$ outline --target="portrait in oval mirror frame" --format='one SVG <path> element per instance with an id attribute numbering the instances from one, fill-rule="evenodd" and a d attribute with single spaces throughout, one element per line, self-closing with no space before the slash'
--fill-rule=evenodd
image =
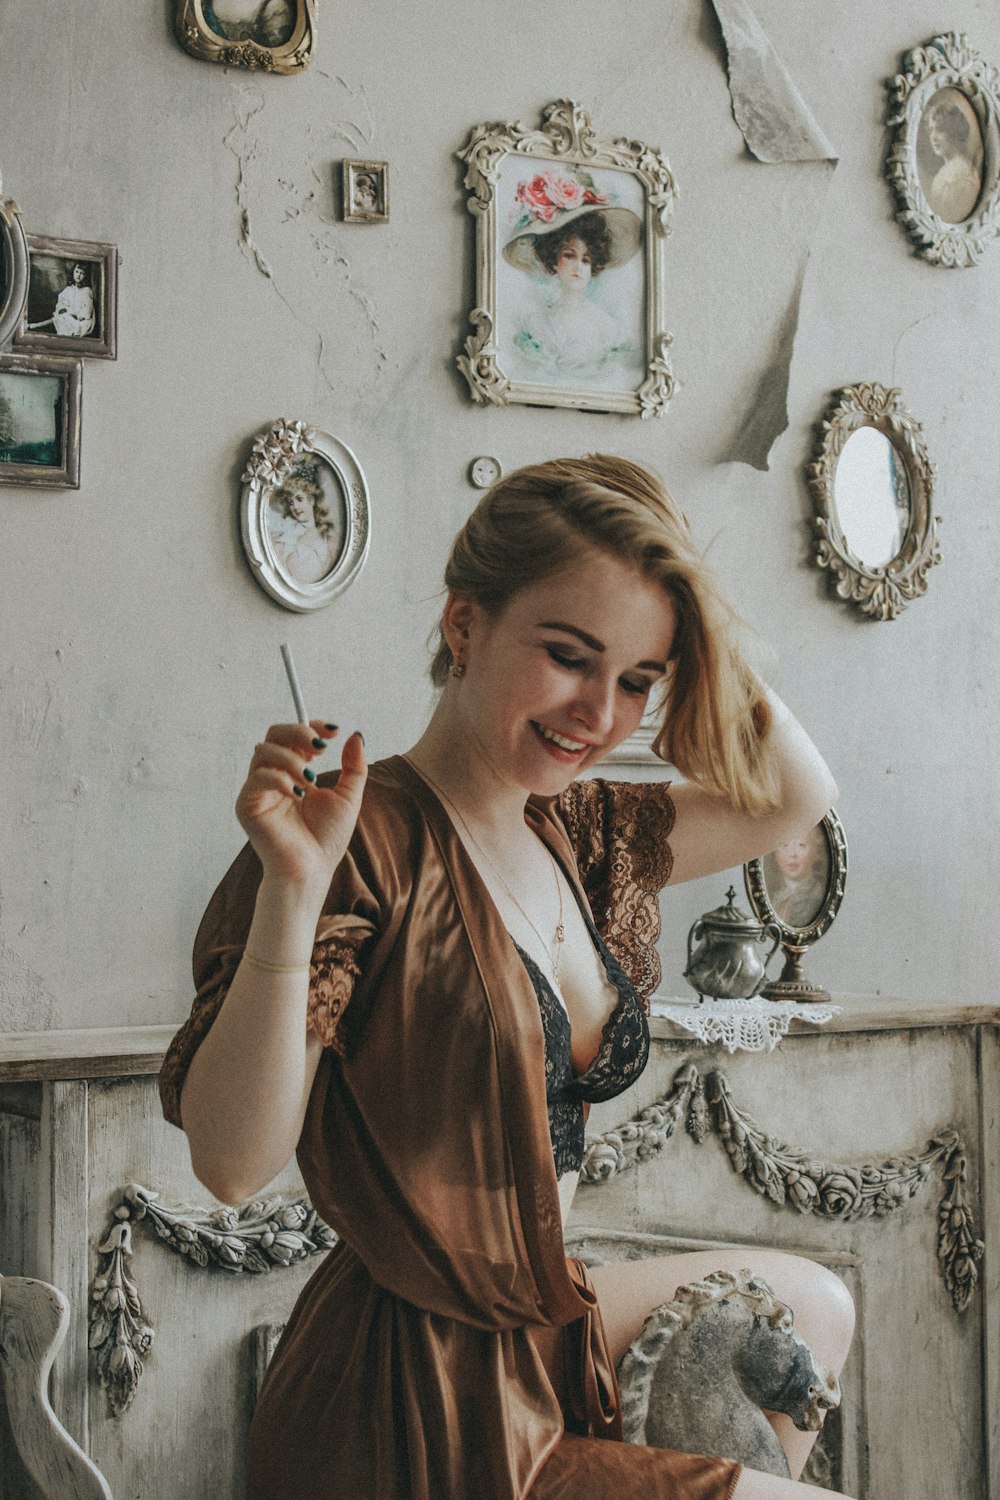
<path id="1" fill-rule="evenodd" d="M 903 55 L 902 72 L 888 82 L 890 101 L 887 123 L 895 132 L 885 168 L 898 204 L 897 217 L 906 228 L 919 255 L 936 264 L 951 268 L 972 267 L 980 261 L 988 243 L 1000 233 L 1000 72 L 982 59 L 962 33 L 942 34 Z"/>
<path id="2" fill-rule="evenodd" d="M 867 617 L 882 621 L 893 619 L 926 590 L 928 570 L 941 561 L 937 532 L 940 518 L 931 514 L 935 474 L 923 438 L 921 426 L 905 407 L 899 391 L 869 382 L 838 390 L 819 425 L 817 449 L 806 471 L 818 514 L 813 522 L 818 539 L 813 559 L 819 567 L 832 571 L 837 596 L 858 606 Z M 851 454 L 844 458 L 848 445 L 863 433 Z M 867 429 L 883 436 L 879 445 Z M 856 462 L 864 448 L 864 462 Z"/>
<path id="3" fill-rule="evenodd" d="M 354 453 L 340 440 L 298 421 L 283 418 L 257 437 L 242 477 L 241 526 L 244 548 L 259 586 L 285 608 L 302 613 L 325 607 L 355 580 L 366 559 L 370 538 L 370 502 L 366 478 Z"/>
<path id="4" fill-rule="evenodd" d="M 760 993 L 767 999 L 806 1002 L 829 1000 L 829 992 L 808 980 L 802 970 L 802 955 L 830 928 L 842 903 L 847 877 L 847 845 L 840 817 L 832 809 L 815 826 L 788 840 L 771 853 L 746 863 L 743 868 L 745 889 L 755 915 L 762 924 L 774 924 L 780 932 L 785 965 L 779 978 L 764 986 Z"/>

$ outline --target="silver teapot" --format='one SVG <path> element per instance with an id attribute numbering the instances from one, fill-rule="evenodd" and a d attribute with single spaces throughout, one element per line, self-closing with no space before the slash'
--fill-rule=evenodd
<path id="1" fill-rule="evenodd" d="M 688 959 L 684 976 L 702 999 L 706 996 L 726 999 L 749 998 L 757 994 L 765 982 L 767 965 L 782 939 L 781 929 L 773 922 L 763 925 L 734 905 L 735 889 L 731 886 L 727 893 L 727 905 L 719 907 L 697 919 L 688 935 Z M 760 957 L 759 947 L 773 932 L 775 940 L 765 958 Z M 695 942 L 700 945 L 692 952 Z"/>

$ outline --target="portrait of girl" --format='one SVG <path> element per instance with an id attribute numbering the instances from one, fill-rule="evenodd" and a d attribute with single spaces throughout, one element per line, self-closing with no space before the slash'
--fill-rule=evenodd
<path id="1" fill-rule="evenodd" d="M 934 95 L 921 118 L 918 132 L 917 153 L 921 186 L 931 210 L 947 223 L 960 224 L 973 213 L 983 189 L 982 169 L 984 156 L 983 139 L 979 123 L 969 101 L 958 89 L 946 88 Z"/>
<path id="2" fill-rule="evenodd" d="M 790 927 L 801 928 L 809 926 L 818 916 L 823 906 L 830 877 L 830 853 L 821 823 L 806 831 L 794 834 L 763 859 L 762 864 L 768 897 L 780 921 Z"/>
<path id="3" fill-rule="evenodd" d="M 325 577 L 335 565 L 342 550 L 345 531 L 343 519 L 335 520 L 335 508 L 328 497 L 320 467 L 314 463 L 299 464 L 284 482 L 270 493 L 267 515 L 267 531 L 277 561 L 290 578 L 301 584 L 316 583 Z"/>
<path id="4" fill-rule="evenodd" d="M 500 189 L 513 197 L 501 219 L 507 226 L 502 253 L 500 313 L 500 364 L 509 378 L 524 382 L 619 390 L 635 388 L 644 377 L 643 319 L 644 297 L 642 246 L 641 190 L 634 178 L 608 171 L 592 173 L 567 165 L 543 167 L 526 178 L 522 163 L 514 163 Z M 631 195 L 634 207 L 622 200 Z"/>

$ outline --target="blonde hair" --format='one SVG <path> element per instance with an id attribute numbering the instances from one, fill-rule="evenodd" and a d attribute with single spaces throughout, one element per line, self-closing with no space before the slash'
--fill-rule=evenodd
<path id="1" fill-rule="evenodd" d="M 445 572 L 445 585 L 454 595 L 475 601 L 490 615 L 499 616 L 519 591 L 575 565 L 589 548 L 597 548 L 636 567 L 662 588 L 676 608 L 677 623 L 660 726 L 653 742 L 654 751 L 694 782 L 743 810 L 757 815 L 777 805 L 776 777 L 766 745 L 772 716 L 761 684 L 742 656 L 737 639 L 738 619 L 692 540 L 686 518 L 658 478 L 633 462 L 597 453 L 584 459 L 561 459 L 523 468 L 501 479 L 484 496 L 455 541 Z M 441 631 L 431 668 L 432 681 L 439 687 L 445 684 L 452 656 Z"/>

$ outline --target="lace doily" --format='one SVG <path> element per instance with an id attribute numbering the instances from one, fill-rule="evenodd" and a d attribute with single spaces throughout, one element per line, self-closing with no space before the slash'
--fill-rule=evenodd
<path id="1" fill-rule="evenodd" d="M 743 1051 L 772 1051 L 788 1032 L 791 1021 L 797 1019 L 816 1025 L 824 1024 L 841 1011 L 839 1006 L 813 1002 L 804 1004 L 791 1001 L 770 1001 L 760 997 L 733 1000 L 709 999 L 693 1002 L 675 998 L 653 996 L 650 1005 L 650 1015 L 667 1019 L 693 1034 L 705 1044 L 721 1042 L 728 1052 Z"/>

